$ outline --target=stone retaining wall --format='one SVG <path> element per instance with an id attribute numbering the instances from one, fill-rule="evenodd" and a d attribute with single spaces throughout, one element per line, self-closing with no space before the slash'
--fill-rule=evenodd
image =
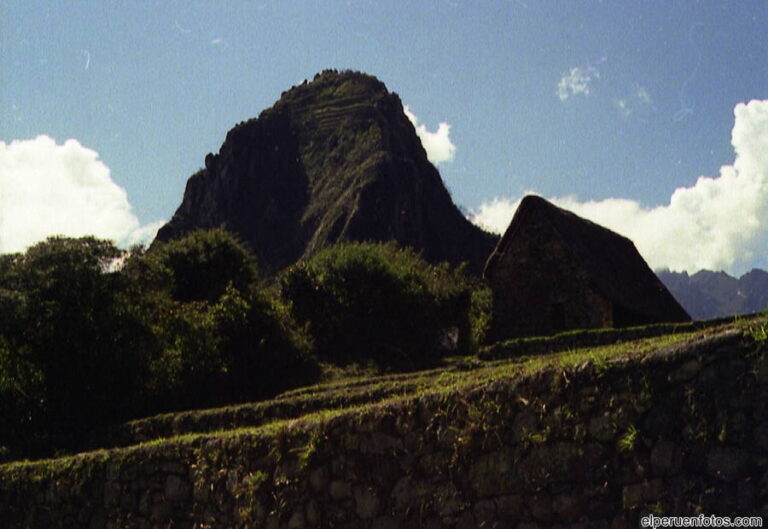
<path id="1" fill-rule="evenodd" d="M 9 529 L 54 528 L 123 528 L 160 529 L 245 528 L 296 529 L 306 527 L 394 529 L 417 528 L 510 528 L 561 527 L 606 528 L 637 527 L 642 513 L 673 514 L 768 515 L 768 359 L 760 346 L 732 331 L 692 344 L 660 351 L 642 359 L 613 363 L 585 363 L 567 371 L 549 369 L 521 379 L 500 379 L 461 393 L 431 394 L 305 422 L 289 423 L 268 435 L 245 432 L 214 436 L 185 438 L 49 462 L 0 467 L 0 525 Z"/>
<path id="2" fill-rule="evenodd" d="M 739 317 L 730 316 L 711 320 L 679 323 L 665 323 L 625 328 L 587 329 L 567 332 L 551 336 L 519 338 L 502 341 L 481 348 L 478 355 L 480 359 L 489 360 L 517 357 L 536 354 L 545 354 L 579 348 L 588 347 L 594 347 L 655 337 L 678 332 L 691 332 L 732 322 Z"/>

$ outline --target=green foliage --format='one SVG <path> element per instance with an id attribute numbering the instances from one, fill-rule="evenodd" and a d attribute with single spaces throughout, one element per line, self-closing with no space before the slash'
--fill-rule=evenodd
<path id="1" fill-rule="evenodd" d="M 151 251 L 136 249 L 126 253 L 110 243 L 89 237 L 78 239 L 56 237 L 32 247 L 26 253 L 0 257 L 0 456 L 40 455 L 81 445 L 93 430 L 128 418 L 189 407 L 203 407 L 264 397 L 295 385 L 312 383 L 318 375 L 317 365 L 308 354 L 309 342 L 293 321 L 286 306 L 259 285 L 254 259 L 234 238 L 220 230 L 195 233 Z"/>
<path id="2" fill-rule="evenodd" d="M 140 252 L 126 264 L 126 272 L 140 284 L 146 324 L 152 329 L 157 345 L 149 365 L 150 375 L 141 401 L 145 403 L 143 413 L 157 411 L 155 402 L 165 402 L 164 410 L 205 407 L 265 397 L 294 386 L 314 381 L 319 374 L 317 365 L 309 355 L 309 342 L 293 321 L 285 305 L 259 284 L 257 268 L 253 256 L 238 240 L 224 230 L 195 231 L 182 238 L 162 244 L 145 253 Z"/>
<path id="3" fill-rule="evenodd" d="M 258 279 L 258 272 L 254 257 L 234 235 L 222 229 L 197 230 L 182 238 L 163 243 L 159 243 L 146 254 L 140 267 L 140 272 L 156 284 L 169 287 L 173 299 L 183 302 L 201 301 L 214 302 L 224 295 L 228 285 L 232 284 L 238 291 L 243 292 L 249 289 Z"/>
<path id="4" fill-rule="evenodd" d="M 627 430 L 619 439 L 617 443 L 617 447 L 620 452 L 632 452 L 634 449 L 638 441 L 639 433 L 638 429 L 634 425 L 630 425 Z"/>
<path id="5" fill-rule="evenodd" d="M 44 394 L 43 376 L 39 368 L 26 358 L 25 351 L 21 354 L 15 354 L 11 351 L 5 338 L 0 336 L 0 462 L 18 452 L 26 440 L 32 437 L 42 418 L 44 410 L 40 396 Z"/>
<path id="6" fill-rule="evenodd" d="M 492 305 L 492 291 L 485 283 L 475 279 L 476 283 L 473 286 L 471 297 L 470 315 L 472 347 L 474 349 L 485 342 L 485 339 L 490 328 Z"/>
<path id="7" fill-rule="evenodd" d="M 142 352 L 146 334 L 130 309 L 122 276 L 111 269 L 123 253 L 111 243 L 90 237 L 79 239 L 53 237 L 32 247 L 26 253 L 4 257 L 0 271 L 3 290 L 0 294 L 0 333 L 4 340 L 0 362 L 0 395 L 11 417 L 15 415 L 14 426 L 4 429 L 1 444 L 28 444 L 22 434 L 54 435 L 67 439 L 76 432 L 87 431 L 98 423 L 125 415 L 128 403 L 123 396 L 132 394 L 143 365 Z"/>
<path id="8" fill-rule="evenodd" d="M 307 326 L 315 342 L 316 353 L 323 359 L 338 363 L 361 362 L 372 359 L 382 366 L 398 368 L 415 368 L 431 364 L 447 353 L 466 354 L 471 346 L 470 327 L 470 307 L 471 289 L 462 269 L 452 269 L 445 265 L 429 265 L 410 249 L 400 249 L 392 244 L 347 243 L 325 249 L 307 261 L 298 263 L 285 272 L 279 280 L 283 296 L 290 301 L 293 313 L 299 323 Z"/>
<path id="9" fill-rule="evenodd" d="M 764 321 L 756 321 L 746 327 L 747 331 L 747 335 L 751 337 L 755 342 L 761 346 L 764 346 L 767 341 L 768 343 L 768 324 Z"/>
<path id="10" fill-rule="evenodd" d="M 319 379 L 320 371 L 317 362 L 310 354 L 310 342 L 305 332 L 298 328 L 286 304 L 273 293 L 261 290 L 252 292 L 243 315 L 243 325 L 237 325 L 234 319 L 220 319 L 225 337 L 223 346 L 226 357 L 230 360 L 230 400 L 239 402 L 267 396 L 289 388 L 310 384 Z M 225 299 L 219 302 L 226 308 Z"/>
<path id="11" fill-rule="evenodd" d="M 308 467 L 317 457 L 318 452 L 324 444 L 328 442 L 328 437 L 320 432 L 318 431 L 312 431 L 309 435 L 309 437 L 305 445 L 301 446 L 298 455 L 298 460 L 301 467 L 304 468 Z"/>

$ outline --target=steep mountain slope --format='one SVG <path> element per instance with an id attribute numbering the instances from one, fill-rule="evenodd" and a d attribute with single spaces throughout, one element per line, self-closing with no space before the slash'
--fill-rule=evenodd
<path id="1" fill-rule="evenodd" d="M 161 241 L 176 238 L 196 228 L 224 226 L 239 235 L 253 250 L 266 272 L 276 272 L 303 257 L 339 240 L 395 241 L 421 251 L 429 261 L 466 262 L 478 274 L 497 239 L 468 222 L 453 203 L 436 169 L 429 161 L 398 96 L 373 77 L 360 73 L 327 71 L 317 75 L 313 81 L 285 91 L 279 101 L 256 118 L 240 124 L 230 130 L 218 154 L 207 155 L 204 168 L 189 179 L 182 204 L 156 237 Z"/>
<path id="2" fill-rule="evenodd" d="M 693 318 L 700 320 L 735 314 L 744 314 L 762 311 L 768 306 L 768 272 L 758 269 L 754 269 L 737 279 L 724 272 L 700 271 L 692 275 L 667 271 L 657 272 L 658 277 Z"/>

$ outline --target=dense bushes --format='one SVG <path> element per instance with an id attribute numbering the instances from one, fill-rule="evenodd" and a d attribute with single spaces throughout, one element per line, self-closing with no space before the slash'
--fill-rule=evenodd
<path id="1" fill-rule="evenodd" d="M 168 301 L 151 308 L 149 313 L 160 324 L 155 334 L 159 343 L 151 367 L 142 401 L 146 403 L 143 415 L 151 412 L 155 402 L 163 402 L 170 409 L 185 409 L 212 406 L 258 399 L 273 395 L 288 388 L 313 382 L 319 374 L 318 367 L 309 354 L 309 342 L 305 335 L 297 329 L 281 302 L 259 290 L 241 292 L 230 286 L 214 303 Z"/>
<path id="2" fill-rule="evenodd" d="M 147 385 L 149 408 L 156 399 L 166 402 L 176 409 L 208 406 L 265 397 L 290 387 L 310 382 L 318 376 L 317 366 L 309 356 L 309 340 L 295 325 L 283 303 L 259 283 L 257 268 L 250 252 L 228 232 L 221 230 L 200 230 L 182 238 L 157 245 L 152 250 L 129 261 L 124 272 L 132 277 L 143 293 L 143 310 L 158 342 Z"/>
<path id="3" fill-rule="evenodd" d="M 461 269 L 430 265 L 413 252 L 390 245 L 359 243 L 331 247 L 285 271 L 272 286 L 261 280 L 250 252 L 223 230 L 197 231 L 179 240 L 157 244 L 150 250 L 119 251 L 112 243 L 91 238 L 51 238 L 30 248 L 26 253 L 0 256 L 0 458 L 43 455 L 80 447 L 91 432 L 126 419 L 166 411 L 213 406 L 263 398 L 292 387 L 311 383 L 320 377 L 319 361 L 339 364 L 372 362 L 383 369 L 411 369 L 435 364 L 443 355 L 471 353 L 487 319 L 487 292 L 475 289 Z"/>
<path id="4" fill-rule="evenodd" d="M 149 251 L 122 252 L 109 242 L 93 239 L 52 238 L 29 249 L 26 253 L 0 257 L 0 448 L 7 456 L 38 455 L 77 444 L 94 429 L 134 416 L 191 407 L 201 407 L 264 397 L 289 387 L 310 382 L 318 376 L 317 366 L 309 356 L 309 342 L 293 323 L 285 307 L 258 284 L 255 264 L 247 251 L 233 237 L 220 230 L 192 234 Z"/>
<path id="5" fill-rule="evenodd" d="M 202 301 L 215 302 L 223 295 L 229 286 L 242 293 L 248 291 L 258 280 L 258 271 L 253 255 L 236 239 L 228 232 L 221 229 L 195 231 L 182 238 L 164 243 L 157 243 L 152 252 L 144 255 L 141 267 L 144 274 L 151 273 L 138 278 L 146 280 L 154 287 L 167 288 L 172 298 L 180 302 Z"/>
<path id="6" fill-rule="evenodd" d="M 472 349 L 471 287 L 462 270 L 427 263 L 411 250 L 398 248 L 392 244 L 348 243 L 325 249 L 307 261 L 296 264 L 284 273 L 280 282 L 282 294 L 291 303 L 294 316 L 300 324 L 306 325 L 314 339 L 316 352 L 321 359 L 333 362 L 364 362 L 370 359 L 382 366 L 404 369 L 422 367 L 433 363 L 446 353 L 467 354 Z"/>
<path id="7" fill-rule="evenodd" d="M 129 404 L 122 396 L 134 394 L 146 364 L 142 357 L 150 339 L 126 297 L 125 277 L 109 270 L 121 253 L 110 243 L 92 238 L 75 239 L 53 238 L 30 248 L 25 254 L 3 256 L 0 268 L 0 282 L 3 286 L 0 296 L 0 334 L 4 340 L 0 370 L 0 396 L 3 400 L 2 407 L 8 409 L 13 424 L 4 424 L 1 433 L 5 445 L 17 443 L 28 446 L 31 438 L 39 440 L 47 436 L 65 436 L 73 432 L 86 431 L 99 422 L 125 415 Z"/>

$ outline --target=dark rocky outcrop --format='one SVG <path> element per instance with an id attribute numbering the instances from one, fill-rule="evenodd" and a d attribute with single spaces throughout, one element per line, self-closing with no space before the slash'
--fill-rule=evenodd
<path id="1" fill-rule="evenodd" d="M 763 311 L 768 305 L 768 272 L 758 269 L 754 269 L 738 278 L 733 277 L 723 271 L 717 272 L 702 270 L 691 275 L 685 272 L 678 273 L 665 270 L 656 274 L 694 319 L 701 320 L 737 314 L 748 314 Z"/>
<path id="2" fill-rule="evenodd" d="M 618 327 L 664 322 L 685 322 L 691 319 L 650 269 L 629 239 L 556 206 L 537 196 L 529 195 L 523 199 L 508 228 L 486 265 L 484 275 L 493 290 L 494 313 L 491 329 L 492 341 L 520 336 L 547 335 L 571 329 Z"/>
<path id="3" fill-rule="evenodd" d="M 176 238 L 194 229 L 224 226 L 241 237 L 253 250 L 262 268 L 271 274 L 336 241 L 394 241 L 421 251 L 428 261 L 468 262 L 470 269 L 478 273 L 497 239 L 470 223 L 454 204 L 438 173 L 429 161 L 398 96 L 373 77 L 360 73 L 327 71 L 285 93 L 273 107 L 262 112 L 259 117 L 240 124 L 230 130 L 218 154 L 208 154 L 203 168 L 189 179 L 182 203 L 169 223 L 158 232 L 158 241 Z"/>

